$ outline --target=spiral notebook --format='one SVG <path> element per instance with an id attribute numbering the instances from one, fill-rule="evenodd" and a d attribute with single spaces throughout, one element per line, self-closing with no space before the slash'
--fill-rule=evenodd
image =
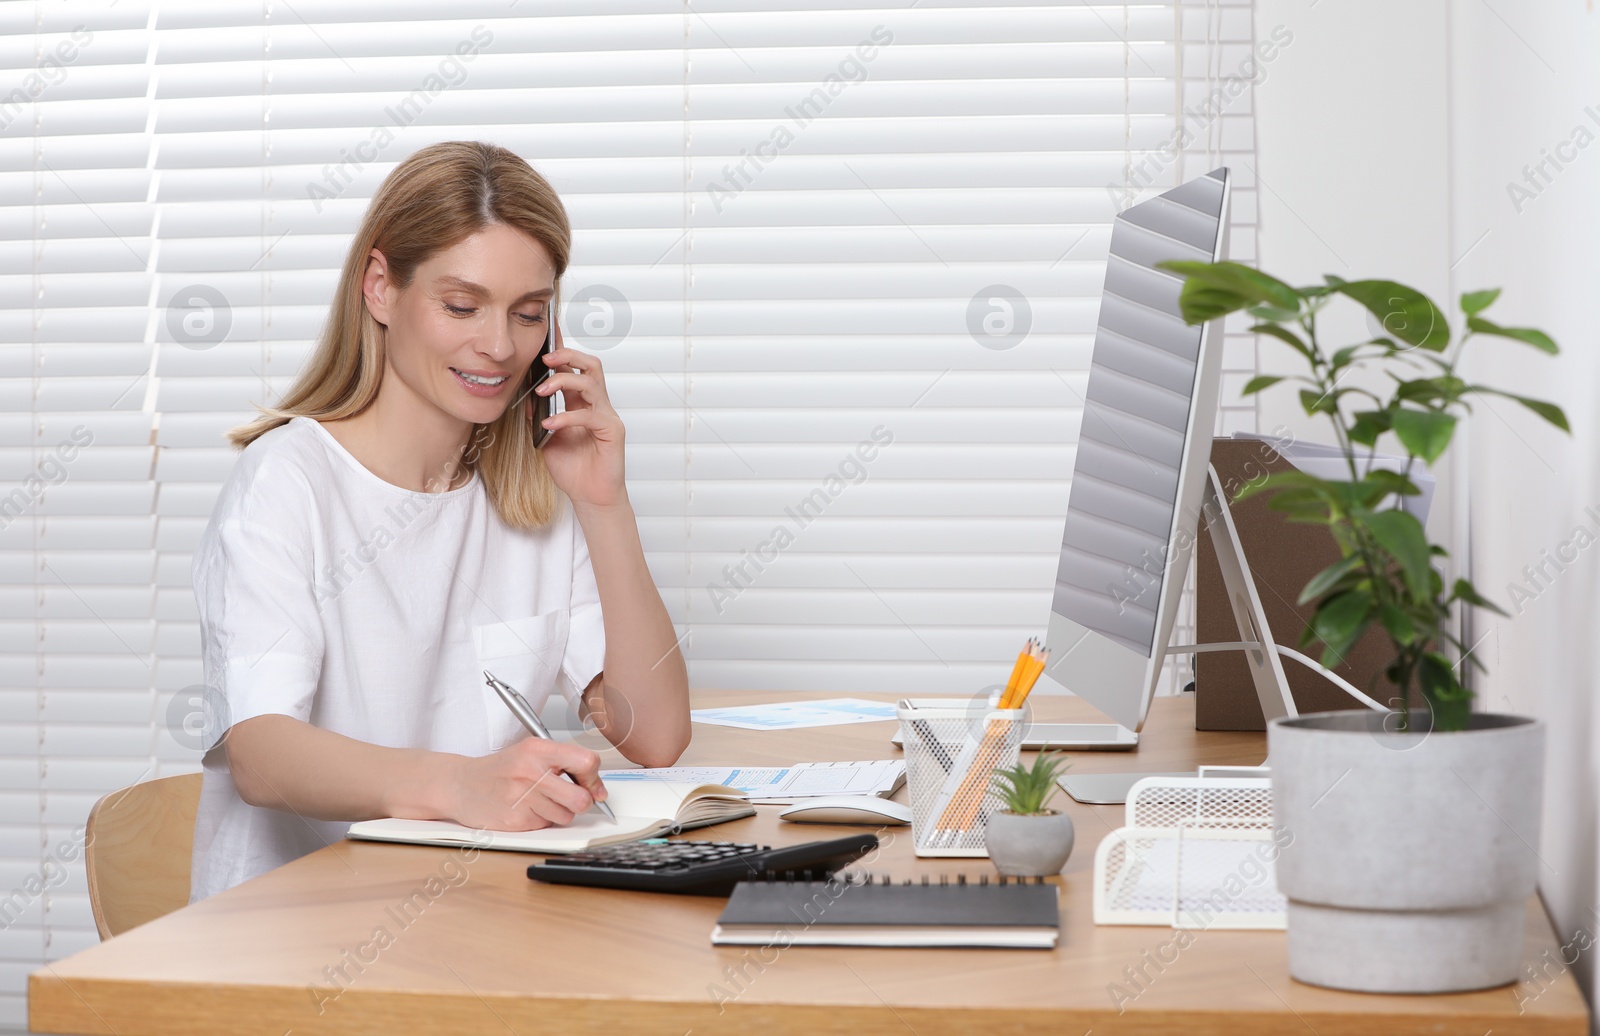
<path id="1" fill-rule="evenodd" d="M 475 846 L 479 848 L 557 854 L 562 854 L 721 823 L 756 814 L 746 795 L 737 789 L 717 784 L 688 785 L 665 782 L 606 783 L 608 802 L 618 817 L 615 822 L 592 810 L 578 816 L 567 826 L 515 832 L 474 829 L 447 821 L 387 818 L 354 823 L 347 832 L 347 838 L 447 846 Z"/>
<path id="2" fill-rule="evenodd" d="M 913 883 L 889 884 L 840 875 L 828 880 L 763 880 L 739 882 L 711 934 L 714 945 L 832 945 L 902 947 L 952 947 L 1055 948 L 1059 931 L 1058 886 L 1002 877 L 996 883 Z"/>

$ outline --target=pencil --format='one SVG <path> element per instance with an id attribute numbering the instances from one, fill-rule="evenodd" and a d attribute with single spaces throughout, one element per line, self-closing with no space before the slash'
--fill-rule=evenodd
<path id="1" fill-rule="evenodd" d="M 1030 639 L 1019 659 L 1013 678 L 1001 703 L 1001 708 L 1017 708 L 1026 697 L 1038 675 L 1042 671 L 1044 662 L 1048 657 L 1049 651 L 1036 641 Z"/>
<path id="2" fill-rule="evenodd" d="M 1042 643 L 1030 638 L 1026 650 L 1027 658 L 1015 691 L 1010 697 L 1009 704 L 1010 709 L 1021 709 L 1046 666 L 1050 652 Z M 970 824 L 980 806 L 983 795 L 987 793 L 987 784 L 977 788 L 978 794 L 971 799 L 963 823 Z M 995 751 L 999 749 L 998 741 L 1003 739 L 1004 727 L 997 723 Z"/>
<path id="3" fill-rule="evenodd" d="M 1004 692 L 1000 700 L 999 708 L 1007 708 L 1009 702 L 1016 691 L 1030 655 L 1031 639 L 1029 645 L 1020 651 L 1010 675 Z"/>
<path id="4" fill-rule="evenodd" d="M 935 828 L 936 838 L 944 842 L 954 841 L 969 830 L 988 791 L 987 777 L 1003 748 L 1007 720 L 996 720 L 989 723 L 968 773 L 942 813 Z M 1019 655 L 999 705 L 1000 709 L 1015 709 L 1021 706 L 1044 669 L 1049 651 L 1031 637 Z"/>
<path id="5" fill-rule="evenodd" d="M 1027 698 L 1038 679 L 1045 669 L 1049 654 L 1047 649 L 1042 651 L 1040 656 L 1030 659 L 1027 667 L 1019 684 L 1018 693 L 1013 697 L 1012 708 L 1020 708 Z"/>

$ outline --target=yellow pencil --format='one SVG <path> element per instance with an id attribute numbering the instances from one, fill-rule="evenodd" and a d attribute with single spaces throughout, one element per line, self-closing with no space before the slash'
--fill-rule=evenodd
<path id="1" fill-rule="evenodd" d="M 1001 720 L 988 724 L 972 767 L 940 817 L 936 830 L 950 830 L 957 834 L 966 831 L 975 819 L 988 788 L 987 778 L 1003 744 L 1005 726 Z M 1019 655 L 999 705 L 1003 709 L 1020 708 L 1045 667 L 1049 651 L 1031 637 Z"/>
<path id="2" fill-rule="evenodd" d="M 1013 700 L 1012 708 L 1020 708 L 1023 704 L 1046 667 L 1049 651 L 1044 650 L 1041 657 L 1031 658 L 1019 682 L 1018 691 Z"/>
<path id="3" fill-rule="evenodd" d="M 1008 703 L 1017 691 L 1020 679 L 1030 657 L 1029 649 L 1025 646 L 1019 653 L 999 704 L 999 708 L 1009 708 Z"/>

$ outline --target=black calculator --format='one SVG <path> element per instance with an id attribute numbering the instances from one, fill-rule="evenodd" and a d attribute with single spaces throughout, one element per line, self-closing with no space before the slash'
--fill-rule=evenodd
<path id="1" fill-rule="evenodd" d="M 739 881 L 768 877 L 823 880 L 879 846 L 877 836 L 866 832 L 849 836 L 777 848 L 749 843 L 655 839 L 618 844 L 547 859 L 526 869 L 531 880 L 629 890 L 720 896 L 728 896 Z"/>

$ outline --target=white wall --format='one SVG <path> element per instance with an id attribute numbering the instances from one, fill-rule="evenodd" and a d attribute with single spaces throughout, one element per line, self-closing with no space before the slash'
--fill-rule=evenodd
<path id="1" fill-rule="evenodd" d="M 1600 510 L 1600 449 L 1596 445 L 1600 364 L 1595 357 L 1596 281 L 1600 258 L 1600 14 L 1576 3 L 1556 4 L 1258 0 L 1258 33 L 1282 22 L 1296 37 L 1257 92 L 1261 190 L 1260 253 L 1264 270 L 1298 279 L 1331 271 L 1348 276 L 1385 276 L 1416 285 L 1453 313 L 1460 291 L 1499 286 L 1506 292 L 1489 316 L 1548 330 L 1565 349 L 1554 361 L 1516 343 L 1475 339 L 1467 376 L 1562 404 L 1573 422 L 1573 436 L 1556 433 L 1509 401 L 1481 407 L 1458 444 L 1429 530 L 1467 564 L 1479 589 L 1516 612 L 1511 585 L 1522 585 L 1521 612 L 1508 620 L 1486 613 L 1472 619 L 1469 636 L 1490 673 L 1477 684 L 1481 708 L 1539 715 L 1549 724 L 1541 887 L 1561 938 L 1600 931 L 1597 856 L 1600 852 L 1596 710 L 1592 690 L 1600 659 L 1595 620 L 1600 604 L 1600 543 L 1579 551 L 1574 529 L 1600 530 L 1585 508 Z M 1592 145 L 1562 149 L 1571 158 L 1532 199 L 1515 202 L 1506 189 L 1580 125 L 1596 134 Z M 1551 580 L 1529 585 L 1521 570 L 1569 541 L 1576 558 Z M 1260 426 L 1308 427 L 1288 395 L 1264 401 Z M 1580 983 L 1593 998 L 1596 950 L 1575 965 Z M 1263 371 L 1289 369 L 1290 358 L 1262 347 Z"/>
<path id="2" fill-rule="evenodd" d="M 1424 291 L 1448 309 L 1451 246 L 1447 183 L 1449 171 L 1445 0 L 1409 0 L 1404 4 L 1359 0 L 1312 4 L 1306 0 L 1258 0 L 1256 21 L 1258 36 L 1282 24 L 1294 36 L 1257 89 L 1261 268 L 1296 284 L 1317 283 L 1324 274 L 1397 280 Z M 1306 418 L 1294 391 L 1285 384 L 1261 396 L 1260 427 L 1268 432 L 1283 426 L 1309 441 L 1332 442 L 1326 418 Z M 1428 525 L 1430 533 L 1454 552 L 1463 539 L 1450 470 L 1438 470 L 1439 488 Z M 1344 344 L 1369 335 L 1363 314 L 1351 303 L 1329 309 L 1330 320 L 1318 330 L 1325 344 Z M 1259 364 L 1264 373 L 1300 373 L 1304 365 L 1286 346 L 1263 337 Z"/>
<path id="3" fill-rule="evenodd" d="M 1256 19 L 1258 37 L 1282 24 L 1294 35 L 1256 89 L 1261 267 L 1294 283 L 1314 283 L 1330 272 L 1350 279 L 1380 277 L 1405 282 L 1443 301 L 1450 259 L 1447 195 L 1446 70 L 1443 0 L 1410 0 L 1402 5 L 1378 0 L 1341 0 L 1313 5 L 1307 0 L 1258 0 Z M 1270 430 L 1281 422 L 1320 441 L 1330 441 L 1325 419 L 1311 424 L 1286 385 L 1262 396 L 1261 427 Z M 1298 358 L 1282 344 L 1263 338 L 1260 357 L 1262 372 L 1299 372 Z M 1346 341 L 1366 330 L 1353 305 L 1341 308 L 1348 319 L 1329 328 L 1329 341 Z"/>
<path id="4" fill-rule="evenodd" d="M 1502 323 L 1540 326 L 1564 348 L 1552 361 L 1516 344 L 1486 341 L 1470 375 L 1514 391 L 1559 402 L 1573 423 L 1571 437 L 1553 431 L 1515 405 L 1501 402 L 1479 412 L 1470 430 L 1472 557 L 1475 583 L 1514 613 L 1512 619 L 1483 615 L 1473 636 L 1490 674 L 1480 689 L 1486 708 L 1541 715 L 1548 724 L 1542 889 L 1563 941 L 1582 928 L 1597 934 L 1597 853 L 1597 722 L 1593 688 L 1600 661 L 1595 619 L 1600 596 L 1600 546 L 1568 547 L 1565 572 L 1547 566 L 1548 579 L 1529 584 L 1521 569 L 1560 549 L 1580 526 L 1600 537 L 1600 522 L 1584 511 L 1600 504 L 1600 449 L 1597 445 L 1596 281 L 1600 273 L 1600 17 L 1591 4 L 1463 5 L 1451 12 L 1452 220 L 1456 242 L 1480 242 L 1454 271 L 1458 290 L 1501 285 L 1506 292 L 1492 314 Z M 1513 201 L 1507 183 L 1523 184 L 1524 170 L 1551 153 L 1571 155 L 1534 196 Z M 1593 1000 L 1597 951 L 1590 950 L 1576 965 L 1580 981 Z M 1587 147 L 1557 147 L 1582 126 Z"/>

